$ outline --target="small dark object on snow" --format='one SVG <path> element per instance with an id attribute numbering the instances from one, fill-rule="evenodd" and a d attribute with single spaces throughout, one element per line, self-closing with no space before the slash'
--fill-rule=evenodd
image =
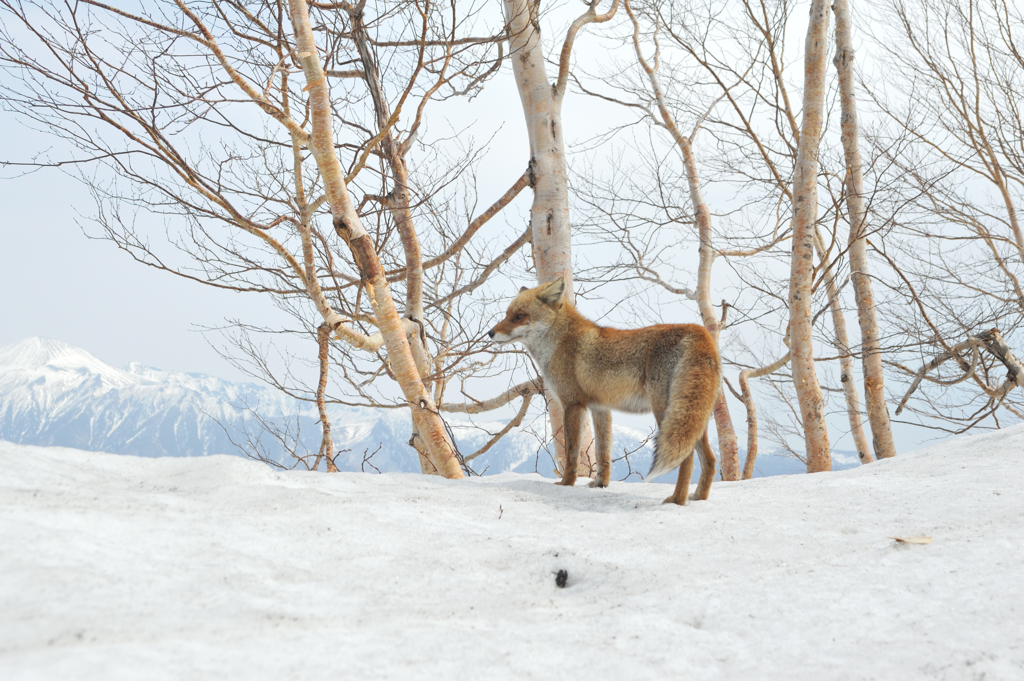
<path id="1" fill-rule="evenodd" d="M 567 571 L 563 569 L 557 572 L 555 581 L 556 585 L 560 588 L 564 588 L 567 583 L 568 575 Z"/>

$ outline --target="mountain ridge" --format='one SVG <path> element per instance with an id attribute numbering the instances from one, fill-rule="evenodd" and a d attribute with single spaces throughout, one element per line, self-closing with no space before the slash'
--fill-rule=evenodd
<path id="1" fill-rule="evenodd" d="M 123 369 L 111 366 L 85 350 L 59 340 L 34 337 L 0 348 L 0 438 L 19 444 L 66 447 L 144 456 L 203 456 L 213 454 L 252 455 L 259 453 L 270 462 L 289 467 L 295 460 L 273 431 L 306 451 L 319 449 L 320 425 L 314 404 L 296 400 L 268 386 L 224 380 L 207 374 L 165 371 L 132 361 Z M 406 410 L 385 410 L 334 405 L 329 407 L 338 468 L 351 471 L 419 472 L 418 457 L 407 443 L 411 422 Z M 513 430 L 470 465 L 478 473 L 535 472 L 553 476 L 553 468 L 544 443 L 525 430 Z M 638 480 L 649 468 L 654 449 L 647 431 L 617 424 L 613 428 L 613 480 Z M 482 446 L 505 423 L 459 419 L 445 416 L 460 452 L 466 456 Z M 763 454 L 758 458 L 756 475 L 772 475 L 801 472 L 804 466 L 795 458 Z M 856 465 L 855 457 L 835 452 L 836 469 Z M 625 450 L 633 452 L 628 460 L 620 458 Z"/>
<path id="2" fill-rule="evenodd" d="M 244 455 L 238 444 L 248 443 L 250 454 L 260 451 L 268 460 L 289 466 L 291 455 L 259 421 L 315 452 L 320 443 L 320 428 L 315 406 L 289 397 L 272 388 L 252 383 L 231 382 L 205 374 L 165 371 L 134 362 L 119 370 L 82 349 L 59 340 L 35 337 L 0 348 L 0 438 L 24 445 L 59 446 L 145 456 L 203 456 L 213 454 Z M 364 454 L 378 450 L 369 463 L 380 471 L 419 471 L 415 450 L 407 445 L 410 420 L 405 410 L 378 410 L 356 407 L 331 406 L 332 434 L 339 454 L 336 463 L 343 470 L 373 469 L 364 465 Z M 473 463 L 474 469 L 502 472 L 523 468 L 541 446 L 529 433 L 512 432 Z M 462 452 L 476 451 L 502 424 L 478 423 L 447 418 Z"/>

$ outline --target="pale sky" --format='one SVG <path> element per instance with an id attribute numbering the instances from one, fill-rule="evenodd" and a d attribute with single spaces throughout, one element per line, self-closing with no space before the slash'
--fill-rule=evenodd
<path id="1" fill-rule="evenodd" d="M 4 255 L 0 275 L 0 346 L 32 336 L 46 336 L 79 346 L 116 367 L 134 361 L 168 370 L 199 371 L 231 379 L 241 375 L 218 355 L 197 330 L 196 325 L 218 325 L 225 317 L 255 314 L 265 307 L 269 314 L 276 311 L 270 303 L 256 297 L 217 291 L 141 265 L 107 241 L 87 239 L 81 228 L 97 232 L 89 220 L 95 206 L 80 182 L 57 170 L 44 170 L 19 179 L 0 179 L 0 201 L 4 207 L 0 229 Z M 0 156 L 26 158 L 32 151 L 53 145 L 42 135 L 28 132 L 7 113 L 0 114 L 5 133 L 0 144 Z"/>
<path id="2" fill-rule="evenodd" d="M 226 318 L 238 318 L 260 325 L 271 325 L 270 319 L 294 328 L 294 323 L 263 296 L 218 290 L 139 264 L 109 241 L 86 238 L 100 232 L 91 219 L 96 205 L 79 181 L 59 170 L 47 169 L 12 179 L 19 171 L 0 167 L 0 200 L 6 208 L 0 227 L 6 263 L 0 270 L 0 346 L 32 336 L 45 336 L 77 345 L 116 367 L 135 360 L 161 369 L 208 373 L 226 379 L 240 379 L 244 376 L 215 352 L 206 338 L 217 343 L 218 333 L 202 334 L 200 328 L 222 325 Z M 467 128 L 478 145 L 490 140 L 489 152 L 478 169 L 479 212 L 501 196 L 528 166 L 529 150 L 520 102 L 508 63 L 476 99 L 434 104 L 427 110 L 427 126 L 442 135 Z M 28 160 L 41 151 L 53 148 L 52 158 L 59 156 L 55 139 L 28 129 L 7 112 L 0 111 L 0 160 Z M 582 96 L 569 94 L 563 108 L 570 155 L 573 150 L 573 135 L 585 139 L 614 120 L 616 108 Z M 518 235 L 529 220 L 527 213 L 512 206 L 487 225 L 489 238 L 505 219 Z M 163 217 L 151 217 L 153 239 L 163 234 Z"/>
<path id="3" fill-rule="evenodd" d="M 0 276 L 0 346 L 33 336 L 45 336 L 77 345 L 116 367 L 135 361 L 166 370 L 202 372 L 228 379 L 243 379 L 243 375 L 216 353 L 199 329 L 222 324 L 227 317 L 268 325 L 273 320 L 288 321 L 267 297 L 218 290 L 139 264 L 109 241 L 88 238 L 83 231 L 96 235 L 99 231 L 91 219 L 96 206 L 80 182 L 62 171 L 48 168 L 19 178 L 17 169 L 0 168 L 0 200 L 5 209 L 0 228 L 5 256 Z M 509 72 L 500 75 L 509 81 L 507 89 L 493 88 L 473 101 L 462 126 L 493 111 L 505 111 L 505 119 L 491 121 L 476 135 L 481 143 L 500 127 L 491 155 L 481 169 L 481 210 L 503 193 L 527 166 L 528 149 L 519 101 Z M 56 146 L 53 138 L 27 129 L 8 112 L 0 112 L 0 124 L 5 133 L 0 140 L 0 159 L 28 160 L 40 151 Z M 153 237 L 163 233 L 162 217 L 153 217 Z M 435 120 L 427 124 L 447 126 L 446 122 Z M 217 343 L 217 333 L 206 334 Z"/>

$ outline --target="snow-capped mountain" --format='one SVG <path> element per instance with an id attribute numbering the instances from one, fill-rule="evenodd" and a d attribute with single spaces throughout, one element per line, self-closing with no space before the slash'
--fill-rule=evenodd
<path id="1" fill-rule="evenodd" d="M 0 439 L 22 444 L 54 446 L 145 456 L 202 456 L 212 454 L 252 455 L 256 453 L 289 466 L 294 460 L 272 431 L 283 434 L 291 447 L 298 438 L 300 450 L 318 450 L 321 430 L 314 405 L 294 399 L 270 387 L 251 383 L 229 382 L 205 374 L 162 371 L 133 362 L 119 370 L 80 348 L 53 339 L 31 338 L 0 348 Z M 329 409 L 338 467 L 343 470 L 419 471 L 418 457 L 407 443 L 411 432 L 408 411 L 334 406 Z M 475 471 L 489 473 L 537 471 L 551 477 L 554 469 L 544 444 L 528 431 L 512 431 L 471 464 Z M 647 431 L 615 424 L 612 480 L 641 479 L 630 471 L 645 474 L 649 468 L 654 447 Z M 447 420 L 460 452 L 467 455 L 477 450 L 506 424 L 450 416 Z M 759 455 L 754 475 L 763 476 L 802 472 L 803 466 L 795 457 Z M 854 453 L 833 451 L 834 469 L 858 466 Z M 662 481 L 674 480 L 673 473 L 663 476 Z M 625 451 L 632 452 L 628 460 L 620 458 Z"/>
<path id="2" fill-rule="evenodd" d="M 320 429 L 314 405 L 294 400 L 271 388 L 255 384 L 230 382 L 201 374 L 161 371 L 132 362 L 122 370 L 109 365 L 82 349 L 57 340 L 33 338 L 0 348 L 0 439 L 23 444 L 57 446 L 147 456 L 201 456 L 211 454 L 245 455 L 259 448 L 266 457 L 287 463 L 290 454 L 259 421 L 299 439 L 307 449 L 318 449 Z M 335 449 L 343 450 L 336 460 L 340 469 L 349 470 L 415 471 L 420 468 L 414 451 L 406 444 L 411 430 L 407 411 L 339 407 L 330 409 Z M 471 464 L 475 470 L 493 473 L 510 471 L 551 473 L 550 459 L 534 435 L 513 431 Z M 448 419 L 460 451 L 467 455 L 482 446 L 504 424 Z M 647 434 L 635 429 L 615 426 L 615 452 L 636 449 Z M 649 444 L 630 456 L 632 469 L 647 472 L 652 451 Z M 614 467 L 615 480 L 628 475 L 628 464 L 623 460 Z M 377 451 L 364 467 L 364 455 Z"/>
<path id="3" fill-rule="evenodd" d="M 279 418 L 293 408 L 273 392 L 255 385 L 230 383 L 204 375 L 157 371 L 134 363 L 123 370 L 108 365 L 82 349 L 55 340 L 32 338 L 0 348 L 0 437 L 17 443 L 64 446 L 150 456 L 184 455 L 191 456 L 230 452 L 234 449 L 224 429 L 245 416 L 245 405 L 257 407 L 270 418 Z"/>

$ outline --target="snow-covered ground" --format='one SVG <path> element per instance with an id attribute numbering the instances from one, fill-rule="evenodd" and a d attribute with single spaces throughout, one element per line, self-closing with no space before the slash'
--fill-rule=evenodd
<path id="1" fill-rule="evenodd" d="M 850 471 L 714 484 L 710 500 L 681 507 L 660 505 L 668 485 L 615 484 L 607 490 L 559 488 L 539 476 L 506 474 L 457 482 L 411 474 L 283 473 L 237 457 L 148 459 L 0 442 L 0 679 L 669 679 L 1024 679 L 1024 430 L 1017 428 L 947 443 Z M 925 537 L 931 544 L 900 544 L 893 537 Z M 566 588 L 556 586 L 557 570 L 569 573 Z"/>

